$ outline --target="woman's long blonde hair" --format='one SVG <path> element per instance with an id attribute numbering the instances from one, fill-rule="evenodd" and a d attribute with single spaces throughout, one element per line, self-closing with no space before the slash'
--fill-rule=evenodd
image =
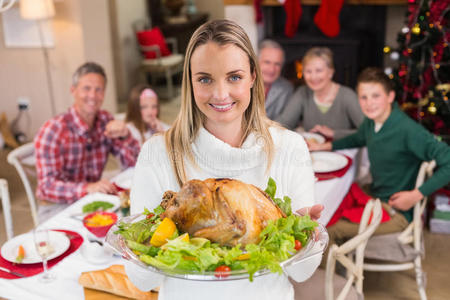
<path id="1" fill-rule="evenodd" d="M 184 157 L 188 159 L 195 165 L 196 164 L 192 152 L 191 145 L 197 135 L 198 131 L 203 125 L 205 117 L 198 108 L 195 103 L 192 86 L 192 79 L 190 67 L 190 62 L 192 55 L 196 48 L 209 42 L 214 42 L 221 46 L 231 44 L 237 46 L 247 54 L 250 64 L 250 72 L 255 74 L 255 79 L 253 87 L 251 89 L 251 97 L 249 106 L 244 114 L 242 128 L 243 126 L 243 142 L 251 132 L 257 136 L 258 140 L 263 142 L 263 148 L 267 155 L 267 170 L 269 170 L 272 161 L 274 150 L 274 146 L 272 138 L 269 132 L 269 127 L 276 124 L 266 117 L 265 108 L 265 98 L 264 89 L 259 67 L 257 63 L 257 59 L 247 35 L 243 29 L 233 21 L 225 20 L 214 20 L 204 24 L 197 29 L 192 36 L 186 50 L 182 82 L 181 101 L 181 108 L 179 113 L 171 128 L 165 134 L 165 141 L 169 157 L 179 185 L 182 186 L 187 180 Z"/>

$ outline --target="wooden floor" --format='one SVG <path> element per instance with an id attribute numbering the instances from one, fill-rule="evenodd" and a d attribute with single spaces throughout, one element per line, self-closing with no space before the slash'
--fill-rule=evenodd
<path id="1" fill-rule="evenodd" d="M 433 300 L 445 300 L 450 299 L 450 235 L 433 234 L 425 230 L 425 240 L 426 256 L 423 262 L 424 267 L 427 277 L 427 290 L 428 299 Z M 366 272 L 364 280 L 364 294 L 366 300 L 390 299 L 395 300 L 401 300 L 420 299 L 416 287 L 415 277 L 413 271 L 406 271 L 404 272 L 380 273 Z M 13 167 L 6 163 L 7 150 L 0 150 L 0 178 L 5 178 L 9 184 L 12 206 L 12 211 L 14 227 L 14 234 L 19 234 L 24 233 L 32 229 L 32 221 L 28 203 L 26 199 L 25 191 L 18 175 Z M 175 117 L 179 108 L 179 98 L 169 101 L 161 101 L 161 119 L 169 124 Z M 6 236 L 4 224 L 3 212 L 0 208 L 0 245 L 6 241 Z"/>

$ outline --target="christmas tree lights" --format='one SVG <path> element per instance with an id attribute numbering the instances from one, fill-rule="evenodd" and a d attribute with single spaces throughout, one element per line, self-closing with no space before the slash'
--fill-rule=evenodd
<path id="1" fill-rule="evenodd" d="M 395 83 L 397 100 L 402 108 L 412 117 L 421 123 L 433 133 L 445 137 L 450 136 L 450 78 L 450 49 L 449 45 L 450 33 L 450 0 L 408 0 L 408 7 L 406 25 L 399 33 L 397 38 L 398 48 L 387 46 L 382 50 L 393 60 L 397 63 L 395 69 L 387 68 L 386 72 Z"/>

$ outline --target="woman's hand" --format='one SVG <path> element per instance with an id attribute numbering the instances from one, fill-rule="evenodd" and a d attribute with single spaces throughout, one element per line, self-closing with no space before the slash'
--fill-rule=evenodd
<path id="1" fill-rule="evenodd" d="M 109 122 L 108 121 L 104 134 L 109 138 L 115 138 L 126 137 L 129 133 L 128 129 L 125 122 L 120 120 L 113 120 Z"/>
<path id="2" fill-rule="evenodd" d="M 424 196 L 416 187 L 416 189 L 409 191 L 401 191 L 396 193 L 392 195 L 391 196 L 388 202 L 389 205 L 397 209 L 402 211 L 406 211 L 413 207 L 414 205 L 424 197 Z"/>
<path id="3" fill-rule="evenodd" d="M 324 136 L 329 139 L 333 139 L 334 135 L 334 130 L 325 125 L 315 125 L 309 132 L 318 133 Z"/>
<path id="4" fill-rule="evenodd" d="M 303 216 L 304 215 L 308 215 L 310 216 L 312 220 L 317 220 L 319 219 L 324 208 L 324 206 L 320 204 L 319 204 L 309 207 L 305 207 L 300 209 L 296 211 L 296 213 Z"/>

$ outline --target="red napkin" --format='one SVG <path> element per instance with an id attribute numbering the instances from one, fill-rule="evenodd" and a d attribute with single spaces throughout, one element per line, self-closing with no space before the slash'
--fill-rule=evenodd
<path id="1" fill-rule="evenodd" d="M 331 172 L 315 173 L 315 175 L 318 179 L 318 181 L 327 180 L 336 178 L 344 176 L 352 164 L 352 159 L 349 157 L 345 155 L 344 155 L 347 159 L 348 160 L 347 164 L 344 168 L 334 171 Z"/>
<path id="2" fill-rule="evenodd" d="M 442 188 L 438 190 L 434 193 L 439 194 L 440 194 L 444 195 L 448 197 L 450 197 L 450 189 L 446 189 L 445 187 L 443 188 Z"/>
<path id="3" fill-rule="evenodd" d="M 43 263 L 27 264 L 18 264 L 12 263 L 4 259 L 0 253 L 0 266 L 4 267 L 8 269 L 19 273 L 27 277 L 33 276 L 42 272 L 43 272 Z M 77 232 L 65 230 L 53 230 L 58 231 L 65 233 L 70 236 L 70 245 L 67 251 L 61 255 L 53 259 L 48 261 L 48 269 L 52 268 L 55 265 L 69 255 L 76 251 L 80 247 L 83 242 L 83 238 Z M 20 277 L 1 271 L 0 272 L 0 278 L 11 279 L 20 279 Z"/>
<path id="4" fill-rule="evenodd" d="M 348 193 L 344 198 L 334 214 L 328 223 L 326 227 L 334 225 L 339 219 L 343 217 L 354 223 L 358 223 L 359 225 L 366 203 L 372 198 L 364 192 L 356 183 L 352 183 Z M 390 215 L 383 209 L 381 222 L 385 222 L 390 220 Z"/>

